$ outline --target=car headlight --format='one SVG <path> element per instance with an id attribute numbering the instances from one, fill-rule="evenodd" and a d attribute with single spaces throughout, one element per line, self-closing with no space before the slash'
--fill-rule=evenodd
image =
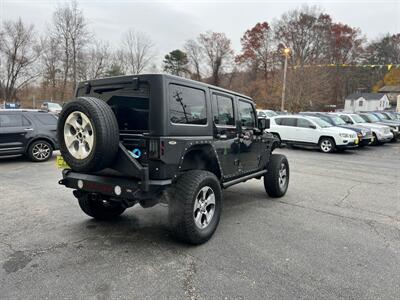
<path id="1" fill-rule="evenodd" d="M 339 133 L 339 136 L 344 138 L 348 138 L 351 136 L 347 133 Z"/>

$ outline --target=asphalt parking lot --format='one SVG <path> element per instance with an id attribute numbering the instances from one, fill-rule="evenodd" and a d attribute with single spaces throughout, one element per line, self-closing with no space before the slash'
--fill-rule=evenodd
<path id="1" fill-rule="evenodd" d="M 207 244 L 195 247 L 178 244 L 170 238 L 166 221 L 167 208 L 161 205 L 148 209 L 135 207 L 113 222 L 94 221 L 82 213 L 70 191 L 57 184 L 61 172 L 55 168 L 55 156 L 51 161 L 41 164 L 30 163 L 20 158 L 0 159 L 0 298 L 5 299 L 115 299 L 266 299 L 399 299 L 400 291 L 400 143 L 335 154 L 323 154 L 313 150 L 281 149 L 277 151 L 287 155 L 291 169 L 291 180 L 288 195 L 276 201 L 267 197 L 261 181 L 253 180 L 233 187 L 225 191 L 222 219 L 215 235 Z"/>

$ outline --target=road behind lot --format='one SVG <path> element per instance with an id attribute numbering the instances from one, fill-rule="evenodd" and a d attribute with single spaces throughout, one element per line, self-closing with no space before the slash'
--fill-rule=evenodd
<path id="1" fill-rule="evenodd" d="M 94 221 L 82 213 L 70 191 L 58 185 L 59 171 L 55 169 L 54 159 L 44 164 L 29 163 L 21 159 L 0 159 L 0 299 L 70 299 L 77 298 L 102 299 L 115 298 L 130 299 L 163 298 L 218 299 L 224 298 L 247 299 L 296 299 L 399 299 L 400 289 L 400 143 L 377 147 L 373 147 L 337 154 L 323 154 L 313 150 L 283 149 L 278 150 L 288 156 L 291 169 L 291 180 L 288 193 L 284 198 L 273 200 L 266 196 L 261 181 L 254 180 L 232 187 L 224 192 L 224 205 L 222 219 L 215 235 L 206 245 L 191 247 L 176 243 L 170 238 L 166 221 L 167 208 L 160 205 L 147 210 L 137 207 L 129 210 L 117 220 L 109 223 Z"/>

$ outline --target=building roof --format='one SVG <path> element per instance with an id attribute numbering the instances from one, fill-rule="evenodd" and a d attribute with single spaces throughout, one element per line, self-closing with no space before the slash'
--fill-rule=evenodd
<path id="1" fill-rule="evenodd" d="M 379 90 L 380 93 L 400 93 L 400 85 L 394 85 L 392 86 L 385 86 L 380 89 Z"/>
<path id="2" fill-rule="evenodd" d="M 382 94 L 383 93 L 353 93 L 346 97 L 346 100 L 355 100 L 361 98 L 361 97 L 368 101 L 369 100 L 379 100 L 386 95 Z"/>

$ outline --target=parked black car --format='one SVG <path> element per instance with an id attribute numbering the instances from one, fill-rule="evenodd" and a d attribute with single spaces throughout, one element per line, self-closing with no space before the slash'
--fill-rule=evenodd
<path id="1" fill-rule="evenodd" d="M 6 156 L 24 154 L 28 156 L 32 161 L 41 162 L 48 160 L 51 156 L 53 151 L 58 149 L 57 134 L 57 117 L 44 111 L 30 110 L 0 110 L 0 156 Z"/>
<path id="2" fill-rule="evenodd" d="M 373 138 L 373 135 L 371 130 L 370 129 L 361 127 L 354 124 L 347 124 L 344 120 L 339 117 L 335 115 L 330 115 L 325 113 L 319 112 L 300 112 L 300 114 L 309 116 L 313 116 L 318 117 L 329 123 L 334 126 L 348 129 L 352 130 L 356 132 L 359 140 L 359 147 L 362 147 L 368 145 L 372 142 Z"/>

